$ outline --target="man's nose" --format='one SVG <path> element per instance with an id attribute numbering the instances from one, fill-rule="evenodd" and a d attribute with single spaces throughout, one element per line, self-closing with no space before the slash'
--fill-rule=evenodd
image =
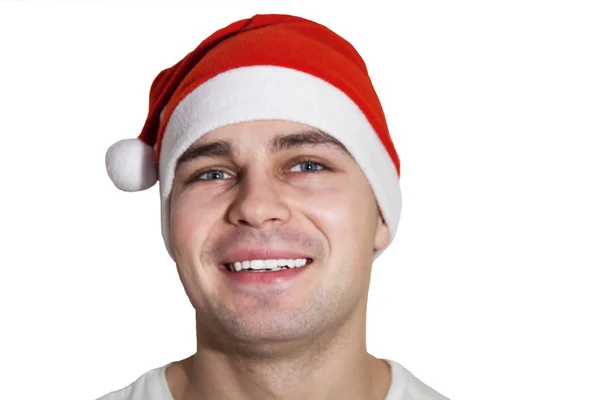
<path id="1" fill-rule="evenodd" d="M 229 210 L 229 218 L 230 222 L 236 225 L 252 226 L 258 228 L 270 223 L 284 223 L 290 216 L 290 211 L 283 195 L 281 186 L 282 182 L 277 181 L 267 173 L 263 172 L 249 172 L 238 182 L 239 190 L 236 197 Z"/>

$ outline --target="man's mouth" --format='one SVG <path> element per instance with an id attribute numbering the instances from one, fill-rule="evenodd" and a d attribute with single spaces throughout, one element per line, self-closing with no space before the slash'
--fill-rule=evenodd
<path id="1" fill-rule="evenodd" d="M 307 258 L 300 258 L 296 259 L 270 259 L 264 260 L 260 259 L 248 260 L 244 260 L 222 264 L 220 268 L 233 272 L 240 272 L 244 271 L 249 272 L 273 272 L 296 268 L 302 268 L 311 263 L 313 259 Z"/>

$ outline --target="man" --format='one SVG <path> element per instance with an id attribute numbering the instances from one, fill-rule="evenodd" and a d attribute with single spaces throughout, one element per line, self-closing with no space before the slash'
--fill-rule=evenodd
<path id="1" fill-rule="evenodd" d="M 338 399 L 419 400 L 444 398 L 394 361 L 377 359 L 366 352 L 365 335 L 367 297 L 372 263 L 392 241 L 399 221 L 401 199 L 398 181 L 401 166 L 386 124 L 385 117 L 363 61 L 352 45 L 323 25 L 290 15 L 258 15 L 218 30 L 174 66 L 159 73 L 151 88 L 149 116 L 139 137 L 118 142 L 106 152 L 107 172 L 117 187 L 127 191 L 143 190 L 160 181 L 162 231 L 167 249 L 174 260 L 183 286 L 196 312 L 197 352 L 188 358 L 149 371 L 127 387 L 108 394 L 101 399 L 161 400 L 166 399 Z"/>

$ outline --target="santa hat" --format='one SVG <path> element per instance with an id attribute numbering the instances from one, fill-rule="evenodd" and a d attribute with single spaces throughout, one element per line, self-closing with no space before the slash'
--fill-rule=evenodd
<path id="1" fill-rule="evenodd" d="M 254 120 L 286 120 L 309 125 L 334 137 L 345 145 L 369 181 L 393 240 L 397 229 L 401 212 L 400 162 L 389 133 L 383 110 L 369 77 L 364 61 L 351 44 L 323 25 L 296 16 L 271 14 L 241 20 L 215 32 L 175 65 L 159 73 L 151 86 L 148 117 L 138 138 L 121 140 L 110 147 L 106 154 L 106 166 L 110 178 L 119 189 L 126 191 L 139 191 L 151 187 L 158 179 L 160 184 L 162 231 L 167 249 L 171 255 L 169 224 L 169 199 L 177 160 L 187 148 L 206 133 L 225 125 Z"/>

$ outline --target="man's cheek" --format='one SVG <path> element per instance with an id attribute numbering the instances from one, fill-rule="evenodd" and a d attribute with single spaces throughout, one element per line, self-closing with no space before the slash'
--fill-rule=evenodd
<path id="1" fill-rule="evenodd" d="M 195 218 L 194 213 L 188 212 L 179 212 L 171 216 L 171 233 L 173 245 L 182 250 L 187 249 L 188 251 L 193 249 L 200 244 L 199 241 L 203 231 L 201 225 L 202 221 Z"/>

